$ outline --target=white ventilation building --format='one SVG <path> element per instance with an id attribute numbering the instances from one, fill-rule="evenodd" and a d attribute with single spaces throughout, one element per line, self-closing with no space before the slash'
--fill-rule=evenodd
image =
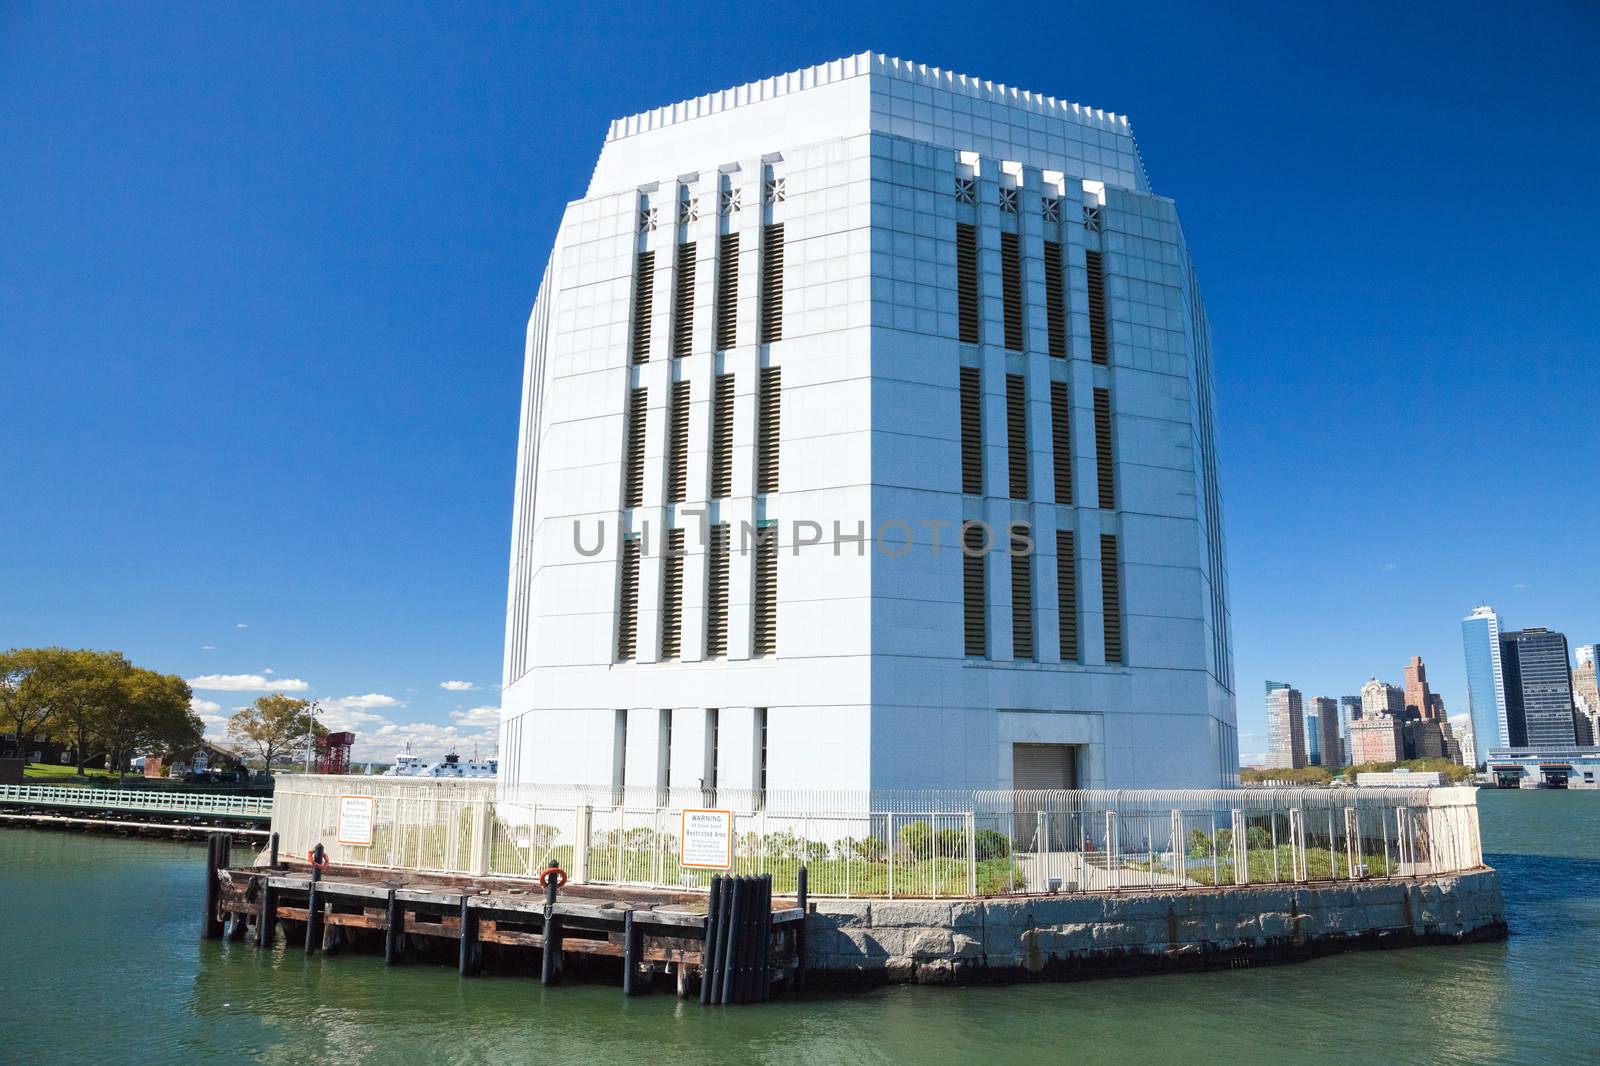
<path id="1" fill-rule="evenodd" d="M 1125 117 L 874 54 L 863 54 L 614 121 L 585 195 L 567 206 L 528 326 L 510 572 L 500 756 L 502 784 L 578 783 L 625 788 L 1217 787 L 1238 780 L 1226 570 L 1215 457 L 1211 356 L 1205 314 L 1173 203 L 1152 193 Z"/>

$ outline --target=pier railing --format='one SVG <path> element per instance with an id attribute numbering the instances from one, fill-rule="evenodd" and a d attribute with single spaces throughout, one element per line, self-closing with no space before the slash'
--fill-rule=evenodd
<path id="1" fill-rule="evenodd" d="M 0 804 L 8 805 L 132 812 L 202 815 L 235 818 L 265 818 L 273 812 L 273 797 L 249 795 L 65 786 L 0 785 Z"/>
<path id="2" fill-rule="evenodd" d="M 616 789 L 579 786 L 501 787 L 492 782 L 299 776 L 279 781 L 272 821 L 286 855 L 302 855 L 321 842 L 334 863 L 429 872 L 531 879 L 553 859 L 577 882 L 703 890 L 716 870 L 683 864 L 681 830 L 685 809 L 726 810 L 731 821 L 731 873 L 772 873 L 776 893 L 792 892 L 798 869 L 807 866 L 812 895 L 925 898 L 1221 887 L 1412 877 L 1472 869 L 1482 865 L 1475 790 L 1469 788 L 870 792 Z M 339 843 L 341 797 L 371 797 L 364 844 Z"/>

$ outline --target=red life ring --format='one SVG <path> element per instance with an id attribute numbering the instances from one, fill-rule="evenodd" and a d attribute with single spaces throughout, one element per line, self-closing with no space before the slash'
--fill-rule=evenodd
<path id="1" fill-rule="evenodd" d="M 542 871 L 538 881 L 541 887 L 548 887 L 553 879 L 558 890 L 568 882 L 568 874 L 558 866 L 551 866 Z"/>
<path id="2" fill-rule="evenodd" d="M 320 861 L 317 856 L 318 849 L 314 849 L 308 852 L 308 861 L 313 868 L 319 870 L 325 870 L 329 864 L 329 861 L 324 850 Z"/>

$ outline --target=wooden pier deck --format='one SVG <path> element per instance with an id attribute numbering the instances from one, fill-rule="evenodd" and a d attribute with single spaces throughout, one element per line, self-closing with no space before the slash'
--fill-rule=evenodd
<path id="1" fill-rule="evenodd" d="M 554 984 L 566 977 L 615 981 L 619 971 L 625 996 L 659 985 L 673 987 L 681 998 L 698 990 L 701 1002 L 740 1003 L 765 1001 L 773 988 L 796 989 L 804 982 L 804 899 L 771 899 L 769 880 L 729 878 L 717 895 L 630 888 L 568 885 L 553 893 L 528 882 L 330 865 L 316 872 L 306 862 L 232 866 L 227 844 L 214 838 L 208 851 L 203 935 L 271 946 L 281 929 L 290 945 L 303 945 L 306 951 L 380 953 L 391 966 L 410 961 L 454 962 L 463 977 L 485 971 L 539 976 L 543 983 Z"/>

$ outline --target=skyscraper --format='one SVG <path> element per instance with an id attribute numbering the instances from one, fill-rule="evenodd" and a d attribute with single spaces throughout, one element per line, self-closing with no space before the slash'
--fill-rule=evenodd
<path id="1" fill-rule="evenodd" d="M 1575 650 L 1577 665 L 1572 674 L 1574 701 L 1581 718 L 1586 724 L 1590 744 L 1600 744 L 1600 679 L 1597 675 L 1597 669 L 1600 665 L 1600 645 L 1579 645 Z"/>
<path id="2" fill-rule="evenodd" d="M 1235 700 L 1209 334 L 1202 300 L 1173 202 L 1152 192 L 1126 117 L 866 52 L 613 121 L 584 192 L 566 207 L 528 324 L 510 552 L 500 753 L 502 787 L 552 780 L 650 791 L 702 782 L 732 788 L 1213 787 L 1237 782 Z"/>
<path id="3" fill-rule="evenodd" d="M 1350 730 L 1352 723 L 1361 718 L 1361 700 L 1359 695 L 1347 695 L 1339 698 L 1339 725 L 1342 750 L 1342 762 L 1347 765 L 1353 761 L 1350 743 Z"/>
<path id="4" fill-rule="evenodd" d="M 1269 689 L 1266 696 L 1267 705 L 1269 753 L 1267 766 L 1274 768 L 1297 769 L 1308 765 L 1305 737 L 1305 725 L 1302 695 L 1298 690 L 1286 685 Z"/>
<path id="5" fill-rule="evenodd" d="M 1433 704 L 1433 697 L 1426 676 L 1426 668 L 1420 656 L 1413 656 L 1405 670 L 1405 702 L 1409 717 L 1412 710 L 1417 718 L 1432 718 L 1438 709 Z"/>
<path id="6" fill-rule="evenodd" d="M 1530 627 L 1522 630 L 1504 633 L 1501 638 L 1501 655 L 1505 670 L 1507 714 L 1513 746 L 1548 746 L 1571 745 L 1577 741 L 1570 660 L 1565 635 L 1542 627 Z"/>
<path id="7" fill-rule="evenodd" d="M 1337 701 L 1328 697 L 1312 697 L 1307 717 L 1308 731 L 1314 715 L 1319 735 L 1316 747 L 1320 765 L 1331 768 L 1343 765 L 1345 760 L 1339 706 Z"/>
<path id="8" fill-rule="evenodd" d="M 1509 728 L 1501 646 L 1501 624 L 1498 616 L 1490 606 L 1476 607 L 1462 622 L 1462 630 L 1469 698 L 1469 713 L 1472 720 L 1477 759 L 1481 765 L 1491 747 L 1503 747 L 1512 743 Z"/>

